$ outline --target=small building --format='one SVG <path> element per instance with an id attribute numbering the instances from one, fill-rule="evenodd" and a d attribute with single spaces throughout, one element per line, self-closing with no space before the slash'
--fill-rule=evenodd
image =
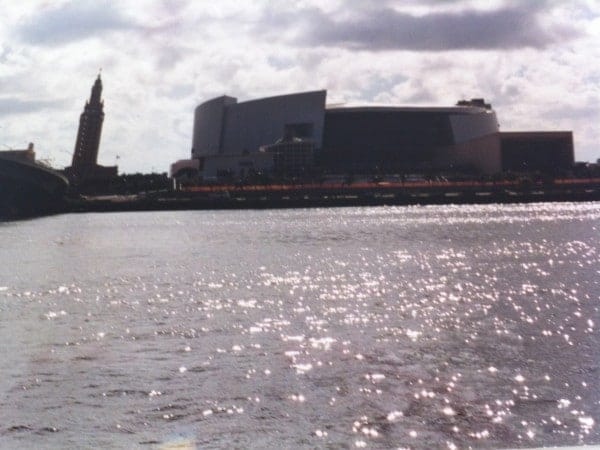
<path id="1" fill-rule="evenodd" d="M 27 149 L 14 149 L 3 151 L 1 153 L 2 158 L 20 162 L 35 163 L 36 156 L 33 143 L 29 143 Z"/>
<path id="2" fill-rule="evenodd" d="M 504 132 L 500 133 L 501 154 L 503 171 L 522 172 L 539 172 L 549 174 L 554 174 L 568 170 L 574 165 L 574 154 L 573 135 L 571 131 L 532 131 L 528 132 Z"/>
<path id="3" fill-rule="evenodd" d="M 273 172 L 278 175 L 288 176 L 301 175 L 311 170 L 314 166 L 314 143 L 315 142 L 297 137 L 282 139 L 273 144 L 261 147 L 261 151 L 272 155 L 273 161 Z"/>
<path id="4" fill-rule="evenodd" d="M 197 184 L 200 180 L 200 159 L 186 159 L 184 160 L 179 160 L 170 165 L 170 177 L 175 180 L 176 186 L 179 186 L 187 184 Z"/>

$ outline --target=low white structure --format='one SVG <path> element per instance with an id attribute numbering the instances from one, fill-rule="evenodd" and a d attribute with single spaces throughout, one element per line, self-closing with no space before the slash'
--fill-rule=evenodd
<path id="1" fill-rule="evenodd" d="M 273 156 L 266 153 L 259 152 L 245 155 L 219 155 L 200 158 L 202 164 L 202 168 L 201 172 L 203 180 L 208 182 L 226 179 L 242 179 L 253 174 L 268 173 L 272 171 L 273 167 Z"/>

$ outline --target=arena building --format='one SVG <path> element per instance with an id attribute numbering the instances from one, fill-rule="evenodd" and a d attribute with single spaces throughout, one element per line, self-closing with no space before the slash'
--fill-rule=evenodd
<path id="1" fill-rule="evenodd" d="M 354 173 L 406 172 L 453 169 L 491 173 L 500 171 L 501 160 L 498 123 L 494 111 L 482 101 L 473 100 L 460 106 L 443 108 L 427 107 L 376 107 L 332 108 L 326 111 L 322 150 L 320 154 L 320 164 L 328 171 L 341 170 Z"/>
<path id="2" fill-rule="evenodd" d="M 199 178 L 206 181 L 224 179 L 241 179 L 252 173 L 301 174 L 316 171 L 327 174 L 360 174 L 364 175 L 437 172 L 459 172 L 473 174 L 495 174 L 505 171 L 534 170 L 547 171 L 551 168 L 568 168 L 573 162 L 572 134 L 568 132 L 548 133 L 500 133 L 497 117 L 491 105 L 480 99 L 460 101 L 453 107 L 398 107 L 392 106 L 326 107 L 327 92 L 323 90 L 278 96 L 238 103 L 234 97 L 223 96 L 202 103 L 195 109 L 191 160 L 179 161 L 172 166 L 171 173 L 175 178 L 183 168 L 188 176 L 191 167 L 197 167 Z"/>

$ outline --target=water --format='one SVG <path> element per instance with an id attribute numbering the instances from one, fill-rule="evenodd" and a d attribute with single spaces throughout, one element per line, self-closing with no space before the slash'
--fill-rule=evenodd
<path id="1" fill-rule="evenodd" d="M 600 443 L 600 332 L 600 203 L 503 206 L 317 209 L 309 210 L 135 213 L 68 215 L 0 225 L 0 346 L 0 448 L 497 448 Z"/>

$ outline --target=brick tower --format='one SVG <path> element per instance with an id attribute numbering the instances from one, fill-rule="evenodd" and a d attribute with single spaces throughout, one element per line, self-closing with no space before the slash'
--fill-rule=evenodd
<path id="1" fill-rule="evenodd" d="M 101 100 L 102 86 L 103 85 L 99 74 L 92 88 L 90 98 L 87 102 L 80 117 L 79 126 L 72 162 L 72 170 L 77 174 L 82 175 L 90 169 L 97 165 L 97 160 L 101 133 L 104 116 L 103 107 L 103 101 Z"/>

